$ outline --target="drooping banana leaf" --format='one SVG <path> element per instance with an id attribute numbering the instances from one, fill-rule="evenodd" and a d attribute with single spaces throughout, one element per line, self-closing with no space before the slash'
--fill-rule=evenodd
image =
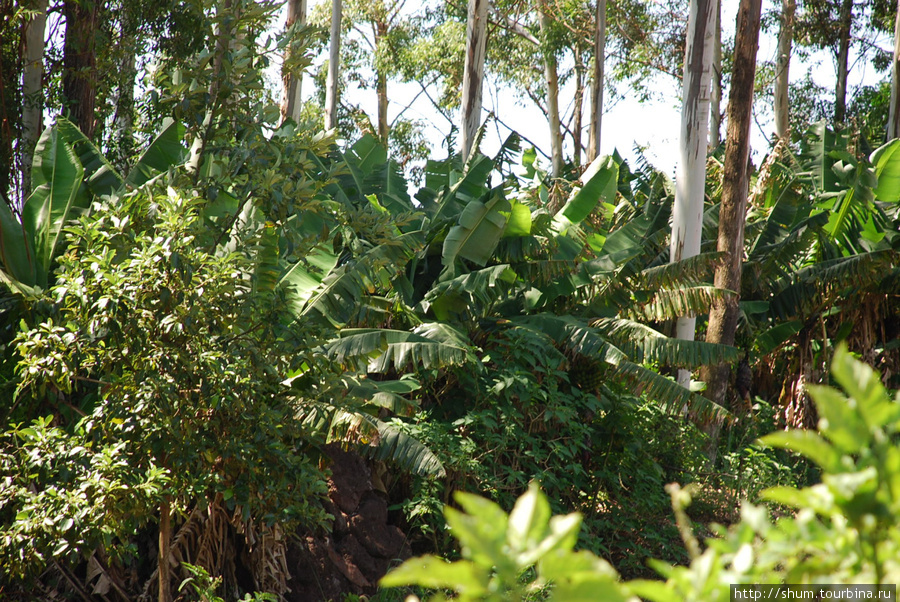
<path id="1" fill-rule="evenodd" d="M 874 151 L 870 157 L 870 161 L 874 167 L 877 183 L 874 193 L 879 201 L 895 204 L 900 203 L 900 140 L 893 140 Z"/>
<path id="2" fill-rule="evenodd" d="M 327 355 L 340 364 L 347 366 L 359 365 L 360 361 L 367 366 L 368 373 L 385 373 L 392 369 L 401 371 L 411 364 L 425 368 L 438 368 L 464 364 L 473 356 L 468 348 L 443 341 L 439 341 L 413 332 L 385 329 L 342 329 L 339 338 L 325 345 L 325 350 Z"/>
<path id="3" fill-rule="evenodd" d="M 649 301 L 625 308 L 625 315 L 632 318 L 656 321 L 671 319 L 681 316 L 707 313 L 713 302 L 727 295 L 734 294 L 733 292 L 711 286 L 695 286 L 680 288 L 658 290 Z"/>
<path id="4" fill-rule="evenodd" d="M 331 271 L 312 295 L 300 315 L 305 316 L 319 315 L 337 327 L 348 322 L 357 304 L 364 302 L 364 297 L 386 289 L 390 286 L 392 279 L 401 272 L 412 256 L 421 249 L 423 244 L 421 232 L 410 232 L 399 237 L 391 244 L 380 244 L 356 259 Z"/>
<path id="5" fill-rule="evenodd" d="M 84 176 L 84 170 L 73 149 L 56 128 L 50 128 L 41 137 L 39 158 L 34 161 L 33 181 L 39 183 L 25 202 L 22 211 L 22 225 L 26 239 L 30 239 L 34 253 L 34 282 L 24 284 L 46 288 L 54 251 L 61 240 L 63 228 L 69 219 Z"/>
<path id="6" fill-rule="evenodd" d="M 576 190 L 554 217 L 552 229 L 559 234 L 565 234 L 570 227 L 581 222 L 587 218 L 600 202 L 614 204 L 619 168 L 613 157 L 603 156 L 595 159 L 587 168 L 581 178 L 583 184 L 581 188 Z"/>
<path id="7" fill-rule="evenodd" d="M 429 291 L 416 308 L 425 315 L 431 310 L 437 319 L 446 321 L 454 317 L 458 318 L 464 315 L 483 316 L 490 308 L 506 299 L 510 285 L 516 281 L 516 273 L 504 264 L 493 266 L 438 283 Z"/>
<path id="8" fill-rule="evenodd" d="M 141 186 L 157 175 L 165 172 L 172 166 L 177 166 L 184 162 L 188 151 L 183 144 L 185 129 L 181 123 L 173 120 L 166 120 L 161 131 L 142 154 L 136 163 L 131 169 L 125 181 L 126 185 L 136 188 Z"/>
<path id="9" fill-rule="evenodd" d="M 738 350 L 731 346 L 671 338 L 642 323 L 619 318 L 601 318 L 591 322 L 601 335 L 622 350 L 637 363 L 652 361 L 663 365 L 689 368 L 737 361 L 738 357 Z"/>
<path id="10" fill-rule="evenodd" d="M 460 213 L 457 224 L 450 229 L 444 241 L 442 253 L 442 262 L 444 266 L 452 266 L 458 257 L 466 259 L 480 266 L 486 266 L 503 233 L 509 213 L 510 206 L 503 193 L 502 188 L 495 188 L 486 199 L 470 201 Z"/>

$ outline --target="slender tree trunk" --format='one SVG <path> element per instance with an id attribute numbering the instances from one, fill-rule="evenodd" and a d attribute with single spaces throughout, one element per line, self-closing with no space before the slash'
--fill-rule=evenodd
<path id="1" fill-rule="evenodd" d="M 834 123 L 836 129 L 842 127 L 846 118 L 846 101 L 849 67 L 849 52 L 851 41 L 851 37 L 853 0 L 843 0 L 841 7 L 839 22 L 839 43 L 837 55 L 837 78 L 835 96 Z"/>
<path id="2" fill-rule="evenodd" d="M 577 168 L 581 165 L 582 143 L 584 83 L 584 68 L 583 57 L 580 49 L 576 46 L 573 50 L 575 65 L 575 82 L 576 86 L 575 93 L 573 113 L 573 128 L 572 132 L 573 146 L 573 162 Z"/>
<path id="3" fill-rule="evenodd" d="M 96 113 L 96 95 L 97 79 L 96 56 L 96 40 L 103 0 L 64 0 L 63 9 L 66 25 L 63 52 L 63 92 L 65 108 L 74 124 L 89 138 L 93 138 L 98 124 Z"/>
<path id="4" fill-rule="evenodd" d="M 171 531 L 171 516 L 170 501 L 168 497 L 164 497 L 160 505 L 160 515 L 158 549 L 158 598 L 159 602 L 171 602 L 172 599 L 170 587 L 171 576 L 170 565 Z"/>
<path id="5" fill-rule="evenodd" d="M 777 45 L 778 51 L 776 62 L 776 74 L 774 96 L 774 112 L 776 135 L 781 139 L 788 138 L 790 125 L 789 116 L 789 70 L 791 57 L 793 37 L 793 29 L 796 6 L 796 0 L 782 0 L 782 7 L 781 26 L 779 32 Z"/>
<path id="6" fill-rule="evenodd" d="M 554 52 L 549 46 L 547 39 L 550 25 L 550 19 L 546 9 L 545 0 L 539 0 L 540 24 L 543 40 L 543 47 L 545 78 L 547 89 L 547 108 L 550 131 L 552 170 L 553 177 L 559 177 L 562 173 L 564 167 L 562 148 L 562 139 L 559 108 L 559 86 L 557 60 Z"/>
<path id="7" fill-rule="evenodd" d="M 712 150 L 717 148 L 721 143 L 721 131 L 722 113 L 721 109 L 722 93 L 722 75 L 721 0 L 715 0 L 714 17 L 715 21 L 714 30 L 713 50 L 711 79 L 712 87 L 711 93 L 709 147 Z"/>
<path id="8" fill-rule="evenodd" d="M 466 43 L 466 51 L 462 92 L 461 139 L 462 156 L 465 160 L 471 153 L 475 137 L 481 121 L 482 93 L 486 44 L 486 35 L 487 15 L 489 0 L 469 0 L 468 5 Z"/>
<path id="9" fill-rule="evenodd" d="M 592 83 L 592 102 L 591 125 L 588 153 L 588 162 L 593 161 L 599 154 L 601 135 L 603 104 L 606 30 L 606 0 L 597 0 L 596 25 L 594 44 L 594 65 Z"/>
<path id="10" fill-rule="evenodd" d="M 300 122 L 300 114 L 302 106 L 301 90 L 302 86 L 302 73 L 289 70 L 283 70 L 283 91 L 281 109 L 282 121 L 290 119 L 296 123 Z M 288 30 L 296 24 L 301 25 L 306 24 L 307 6 L 307 0 L 288 0 L 287 7 L 287 13 L 285 25 Z M 285 53 L 285 60 L 290 60 L 290 47 Z"/>
<path id="11" fill-rule="evenodd" d="M 114 120 L 115 132 L 115 150 L 113 154 L 117 167 L 124 172 L 128 169 L 130 159 L 134 145 L 134 94 L 135 82 L 137 77 L 138 35 L 138 16 L 134 10 L 125 10 L 121 17 L 119 37 L 119 43 L 121 54 L 118 60 L 119 66 L 116 96 L 116 107 Z"/>
<path id="12" fill-rule="evenodd" d="M 717 287 L 740 293 L 747 201 L 749 184 L 748 169 L 753 95 L 760 26 L 761 0 L 742 0 L 738 15 L 733 73 L 729 99 L 722 199 L 720 210 L 717 249 L 723 256 L 716 269 L 714 282 Z M 706 341 L 726 345 L 734 345 L 739 313 L 739 293 L 715 301 L 710 312 Z M 707 377 L 707 397 L 720 404 L 724 402 L 730 369 L 727 364 L 709 367 Z"/>
<path id="13" fill-rule="evenodd" d="M 383 69 L 376 66 L 376 89 L 378 108 L 378 136 L 384 145 L 388 146 L 389 131 L 387 78 Z M 381 44 L 388 32 L 388 24 L 380 19 L 375 25 L 375 38 L 376 54 L 379 53 Z"/>
<path id="14" fill-rule="evenodd" d="M 700 247 L 705 188 L 706 153 L 707 148 L 710 98 L 710 72 L 712 56 L 714 5 L 715 0 L 691 0 L 687 37 L 683 82 L 680 154 L 676 175 L 676 189 L 670 250 L 670 261 L 676 262 L 699 254 Z M 694 340 L 696 316 L 678 317 L 676 324 L 676 337 L 685 340 Z M 690 381 L 690 372 L 679 369 L 678 382 L 686 387 Z"/>
<path id="15" fill-rule="evenodd" d="M 22 201 L 31 193 L 31 171 L 34 149 L 43 127 L 43 61 L 47 16 L 48 0 L 37 0 L 34 7 L 37 13 L 25 27 L 25 46 L 23 70 L 23 98 L 21 143 L 22 181 Z"/>
<path id="16" fill-rule="evenodd" d="M 340 52 L 340 42 L 342 11 L 342 0 L 332 0 L 332 11 L 330 35 L 330 43 L 329 64 L 326 85 L 325 130 L 331 130 L 337 126 L 337 111 L 339 94 Z"/>
<path id="17" fill-rule="evenodd" d="M 900 0 L 898 0 L 896 21 L 895 21 L 894 44 L 891 86 L 891 95 L 887 133 L 887 140 L 900 138 Z"/>

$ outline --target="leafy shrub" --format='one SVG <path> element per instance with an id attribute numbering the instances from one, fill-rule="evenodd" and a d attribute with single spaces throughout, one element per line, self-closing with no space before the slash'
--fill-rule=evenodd
<path id="1" fill-rule="evenodd" d="M 843 345 L 836 350 L 831 374 L 847 395 L 827 386 L 809 388 L 821 416 L 819 431 L 780 431 L 762 438 L 765 444 L 799 453 L 822 468 L 822 482 L 802 489 L 782 485 L 763 492 L 764 499 L 795 508 L 796 512 L 773 521 L 764 507 L 744 503 L 740 521 L 730 528 L 716 527 L 717 537 L 706 540 L 707 548 L 701 552 L 684 509 L 691 503 L 690 491 L 669 487 L 679 527 L 692 561 L 685 567 L 657 561 L 652 564 L 667 579 L 614 582 L 615 571 L 588 552 L 571 552 L 580 520 L 577 515 L 550 518 L 550 509 L 535 487 L 520 499 L 509 518 L 493 503 L 463 493 L 456 498 L 469 515 L 447 508 L 448 526 L 463 545 L 463 560 L 451 564 L 432 556 L 409 561 L 381 581 L 385 587 L 412 584 L 457 592 L 459 600 L 519 600 L 535 592 L 561 600 L 625 599 L 633 595 L 655 601 L 688 600 L 729 601 L 731 584 L 789 583 L 804 584 L 896 583 L 900 577 L 900 449 L 896 444 L 900 430 L 900 395 L 890 396 L 881 383 L 878 373 L 852 357 Z M 589 581 L 594 589 L 580 596 L 571 589 Z"/>
<path id="2" fill-rule="evenodd" d="M 71 246 L 60 262 L 57 284 L 48 293 L 55 302 L 44 321 L 18 335 L 20 399 L 37 407 L 70 407 L 75 420 L 39 419 L 30 426 L 19 425 L 0 437 L 0 553 L 4 578 L 34 575 L 50 562 L 83 560 L 100 544 L 110 554 L 128 555 L 128 539 L 166 507 L 183 511 L 196 503 L 220 499 L 231 514 L 270 524 L 276 521 L 320 522 L 324 515 L 316 500 L 325 492 L 322 474 L 302 450 L 304 440 L 282 377 L 305 359 L 281 331 L 277 298 L 254 293 L 251 264 L 238 254 L 218 255 L 195 242 L 200 223 L 197 198 L 185 198 L 171 189 L 163 195 L 144 190 L 117 200 L 71 228 Z"/>

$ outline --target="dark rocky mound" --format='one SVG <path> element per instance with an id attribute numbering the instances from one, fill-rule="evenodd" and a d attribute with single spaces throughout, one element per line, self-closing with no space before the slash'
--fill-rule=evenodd
<path id="1" fill-rule="evenodd" d="M 326 451 L 332 462 L 330 468 L 332 475 L 329 481 L 329 500 L 325 507 L 334 518 L 332 533 L 305 535 L 290 545 L 287 559 L 291 577 L 288 583 L 291 591 L 284 597 L 292 602 L 340 601 L 345 594 L 372 595 L 376 590 L 378 580 L 393 566 L 410 556 L 410 550 L 404 533 L 396 526 L 388 522 L 388 496 L 374 488 L 370 468 L 357 453 L 342 451 L 338 446 L 329 446 Z"/>

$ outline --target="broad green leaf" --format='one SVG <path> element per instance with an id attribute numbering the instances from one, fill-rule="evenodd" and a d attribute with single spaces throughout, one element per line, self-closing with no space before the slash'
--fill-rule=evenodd
<path id="1" fill-rule="evenodd" d="M 869 159 L 874 166 L 877 179 L 877 186 L 874 191 L 875 196 L 882 202 L 895 203 L 900 202 L 900 140 L 893 140 L 874 151 Z"/>
<path id="2" fill-rule="evenodd" d="M 26 236 L 23 226 L 12 213 L 5 202 L 0 202 L 0 261 L 2 265 L 0 272 L 0 278 L 14 291 L 27 296 L 34 292 L 33 287 L 36 283 L 36 273 L 34 252 L 30 238 Z"/>
<path id="3" fill-rule="evenodd" d="M 488 576 L 485 570 L 468 561 L 459 561 L 450 563 L 441 558 L 433 556 L 423 556 L 408 560 L 384 576 L 378 583 L 383 587 L 397 587 L 413 585 L 429 588 L 444 588 L 451 589 L 474 596 L 482 594 L 486 592 L 484 584 L 488 582 Z"/>
<path id="4" fill-rule="evenodd" d="M 183 143 L 186 128 L 179 122 L 166 119 L 162 130 L 142 154 L 136 163 L 131 169 L 125 181 L 126 185 L 137 188 L 142 185 L 160 173 L 167 171 L 169 167 L 181 164 L 186 159 L 186 150 Z"/>
<path id="5" fill-rule="evenodd" d="M 579 224 L 590 215 L 599 202 L 613 203 L 615 196 L 619 167 L 612 156 L 602 156 L 596 158 L 586 169 L 581 178 L 583 186 L 574 193 L 556 215 L 553 221 L 553 230 L 563 235 L 572 225 Z"/>
<path id="6" fill-rule="evenodd" d="M 503 233 L 507 218 L 502 214 L 509 211 L 509 203 L 505 198 L 501 189 L 495 189 L 486 201 L 471 201 L 463 210 L 459 217 L 457 225 L 452 227 L 445 238 L 442 253 L 442 263 L 446 266 L 452 265 L 459 256 L 481 266 L 487 264 Z"/>
<path id="7" fill-rule="evenodd" d="M 843 453 L 854 454 L 867 447 L 871 440 L 872 434 L 861 416 L 856 404 L 836 390 L 830 387 L 809 385 L 808 389 L 810 395 L 815 402 L 820 416 L 819 428 L 823 435 L 835 444 Z"/>
<path id="8" fill-rule="evenodd" d="M 522 553 L 542 540 L 547 535 L 551 513 L 549 503 L 536 482 L 532 481 L 526 493 L 518 498 L 509 518 L 508 535 L 508 540 L 514 553 Z"/>
<path id="9" fill-rule="evenodd" d="M 300 312 L 315 290 L 334 269 L 337 264 L 338 256 L 332 252 L 328 245 L 322 244 L 315 246 L 305 257 L 303 261 L 299 261 L 285 271 L 278 283 L 278 287 L 287 291 L 289 302 L 294 306 L 296 313 Z"/>
<path id="10" fill-rule="evenodd" d="M 839 472 L 842 468 L 841 453 L 837 450 L 816 432 L 799 430 L 774 432 L 760 439 L 764 444 L 774 447 L 786 449 L 799 453 L 816 463 L 827 472 Z"/>
<path id="11" fill-rule="evenodd" d="M 25 202 L 22 212 L 22 221 L 26 234 L 32 241 L 35 254 L 35 284 L 45 288 L 55 250 L 61 239 L 63 229 L 70 218 L 71 209 L 82 182 L 84 171 L 71 146 L 62 140 L 57 130 L 51 128 L 49 136 L 51 140 L 41 157 L 40 170 L 44 181 L 36 188 Z"/>
<path id="12" fill-rule="evenodd" d="M 446 473 L 441 461 L 428 447 L 413 437 L 404 432 L 391 423 L 375 420 L 378 429 L 379 437 L 374 453 L 368 454 L 375 459 L 392 462 L 402 469 L 421 477 L 444 477 Z"/>
<path id="13" fill-rule="evenodd" d="M 465 514 L 451 507 L 445 507 L 445 517 L 453 535 L 459 540 L 464 557 L 485 568 L 495 567 L 502 573 L 518 572 L 509 557 L 506 547 L 507 539 L 507 515 L 497 504 L 479 496 L 462 492 L 458 492 L 453 496 L 466 512 Z"/>
<path id="14" fill-rule="evenodd" d="M 511 204 L 510 214 L 503 234 L 503 238 L 521 237 L 530 235 L 532 230 L 532 216 L 530 208 L 527 205 L 514 201 Z"/>
<path id="15" fill-rule="evenodd" d="M 896 424 L 900 418 L 900 405 L 893 403 L 883 385 L 877 372 L 868 365 L 853 358 L 847 349 L 845 344 L 841 344 L 836 350 L 832 364 L 832 374 L 835 379 L 842 387 L 858 404 L 858 408 L 870 431 L 887 426 Z"/>

